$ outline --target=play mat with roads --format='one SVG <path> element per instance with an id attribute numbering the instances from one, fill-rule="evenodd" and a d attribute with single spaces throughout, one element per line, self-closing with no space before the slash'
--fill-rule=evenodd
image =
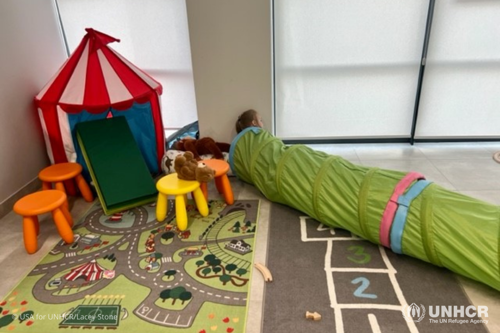
<path id="1" fill-rule="evenodd" d="M 52 332 L 77 331 L 81 329 L 102 329 L 120 332 L 132 332 L 135 328 L 146 333 L 159 328 L 167 328 L 169 332 L 244 332 L 248 291 L 252 266 L 254 240 L 259 207 L 259 200 L 238 201 L 229 206 L 222 201 L 209 201 L 210 214 L 206 217 L 199 215 L 191 201 L 188 205 L 189 227 L 184 231 L 176 230 L 174 202 L 169 201 L 168 215 L 164 223 L 156 221 L 154 204 L 135 208 L 109 216 L 105 215 L 97 203 L 74 228 L 75 242 L 69 245 L 61 241 L 0 303 L 0 332 Z"/>

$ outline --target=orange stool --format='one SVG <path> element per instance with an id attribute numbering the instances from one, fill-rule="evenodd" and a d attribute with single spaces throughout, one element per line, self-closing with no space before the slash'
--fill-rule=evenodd
<path id="1" fill-rule="evenodd" d="M 83 197 L 87 202 L 91 202 L 94 200 L 93 195 L 87 183 L 81 174 L 82 170 L 81 164 L 68 162 L 69 163 L 61 163 L 52 165 L 45 168 L 39 173 L 39 179 L 43 181 L 42 189 L 45 190 L 52 189 L 52 183 L 54 183 L 56 189 L 66 193 L 63 182 L 72 180 L 74 178 L 79 189 Z M 66 208 L 68 208 L 66 201 Z"/>
<path id="2" fill-rule="evenodd" d="M 215 177 L 214 179 L 218 192 L 222 194 L 226 203 L 230 205 L 234 203 L 233 193 L 230 182 L 228 178 L 227 173 L 230 167 L 228 163 L 223 160 L 217 159 L 201 160 L 200 163 L 204 163 L 215 171 Z M 203 193 L 206 199 L 208 200 L 208 194 L 207 183 L 203 182 L 200 186 Z"/>
<path id="3" fill-rule="evenodd" d="M 73 243 L 74 239 L 72 230 L 73 222 L 71 215 L 65 206 L 67 199 L 66 194 L 58 190 L 46 190 L 33 193 L 26 196 L 17 201 L 13 208 L 15 212 L 23 217 L 23 226 L 24 242 L 26 250 L 30 255 L 37 251 L 37 237 L 39 234 L 39 228 L 38 215 L 49 212 L 51 212 L 58 231 L 63 240 L 68 244 Z"/>

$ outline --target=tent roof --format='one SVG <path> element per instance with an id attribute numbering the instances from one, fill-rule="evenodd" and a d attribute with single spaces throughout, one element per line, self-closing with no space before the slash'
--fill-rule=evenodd
<path id="1" fill-rule="evenodd" d="M 42 108 L 48 105 L 60 105 L 66 112 L 75 113 L 85 110 L 92 113 L 98 113 L 105 112 L 110 107 L 118 109 L 125 109 L 130 107 L 134 101 L 141 103 L 148 101 L 152 93 L 162 94 L 162 85 L 145 73 L 107 45 L 112 42 L 120 40 L 93 29 L 87 28 L 87 33 L 83 38 L 79 45 L 55 75 L 35 98 L 36 104 Z"/>

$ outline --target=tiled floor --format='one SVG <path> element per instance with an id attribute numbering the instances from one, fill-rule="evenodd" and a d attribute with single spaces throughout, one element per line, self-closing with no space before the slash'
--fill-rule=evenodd
<path id="1" fill-rule="evenodd" d="M 340 145 L 313 145 L 315 149 L 342 156 L 356 164 L 405 171 L 417 171 L 425 175 L 430 180 L 451 190 L 482 199 L 500 206 L 500 165 L 492 159 L 492 154 L 500 150 L 500 143 L 420 144 L 413 146 L 402 144 Z M 2 228 L 0 238 L 0 300 L 23 278 L 60 239 L 48 215 L 41 219 L 42 231 L 39 237 L 40 250 L 35 254 L 27 256 L 22 241 L 21 218 L 11 212 L 0 221 Z M 261 199 L 261 209 L 255 256 L 255 261 L 265 263 L 267 255 L 267 242 L 270 208 L 270 203 L 252 186 L 232 178 L 235 197 L 242 199 Z M 488 305 L 488 327 L 491 332 L 500 332 L 500 292 L 465 278 L 459 278 L 474 305 Z M 262 308 L 265 286 L 259 272 L 252 280 L 249 315 L 247 323 L 247 333 L 256 333 L 261 332 Z M 72 213 L 74 217 L 80 216 L 91 206 L 80 198 L 71 201 Z M 42 223 L 48 219 L 47 223 Z"/>

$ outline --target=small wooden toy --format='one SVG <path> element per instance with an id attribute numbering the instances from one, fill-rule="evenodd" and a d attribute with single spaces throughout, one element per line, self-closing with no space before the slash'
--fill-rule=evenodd
<path id="1" fill-rule="evenodd" d="M 267 267 L 259 263 L 255 263 L 255 267 L 261 272 L 263 276 L 265 281 L 268 282 L 272 282 L 273 278 L 272 279 L 272 275 Z"/>
<path id="2" fill-rule="evenodd" d="M 312 312 L 306 311 L 306 317 L 307 319 L 311 319 L 315 321 L 317 321 L 321 320 L 321 316 L 320 314 L 316 312 Z"/>

